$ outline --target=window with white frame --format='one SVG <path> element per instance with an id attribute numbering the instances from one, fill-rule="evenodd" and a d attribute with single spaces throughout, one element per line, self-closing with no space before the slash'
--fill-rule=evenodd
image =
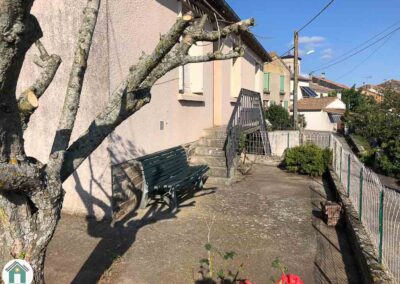
<path id="1" fill-rule="evenodd" d="M 187 64 L 179 67 L 179 92 L 182 94 L 196 94 L 201 95 L 204 91 L 204 63 L 193 63 Z M 189 56 L 200 56 L 204 55 L 204 45 L 208 43 L 199 42 L 192 46 L 189 51 Z M 186 13 L 190 10 L 180 2 L 181 4 L 181 14 Z"/>
<path id="2" fill-rule="evenodd" d="M 204 88 L 204 63 L 193 63 L 183 66 L 179 66 L 179 89 L 180 93 L 189 94 L 203 94 Z M 189 56 L 199 56 L 203 55 L 203 48 L 200 44 L 191 48 L 189 52 Z"/>

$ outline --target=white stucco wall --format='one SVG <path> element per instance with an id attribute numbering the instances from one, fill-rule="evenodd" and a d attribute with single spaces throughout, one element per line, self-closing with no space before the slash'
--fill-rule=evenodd
<path id="1" fill-rule="evenodd" d="M 57 126 L 63 103 L 76 43 L 76 36 L 81 22 L 82 10 L 86 2 L 85 0 L 35 0 L 32 12 L 38 19 L 44 34 L 42 41 L 49 53 L 55 53 L 60 55 L 63 61 L 57 74 L 52 84 L 45 94 L 40 99 L 39 108 L 32 117 L 29 127 L 25 134 L 26 148 L 27 154 L 36 157 L 46 164 Z M 63 184 L 66 191 L 64 211 L 71 213 L 84 213 L 101 215 L 110 214 L 111 175 L 107 148 L 108 144 L 106 140 L 81 166 L 77 172 Z M 103 2 L 94 37 L 82 94 L 80 108 L 72 136 L 72 140 L 76 139 L 87 127 L 96 114 L 105 106 L 109 95 L 109 71 L 107 65 L 108 59 L 107 44 L 107 35 L 106 2 Z M 19 92 L 27 88 L 38 77 L 41 70 L 32 63 L 33 55 L 38 53 L 34 46 L 28 53 L 20 78 L 18 88 Z"/>
<path id="2" fill-rule="evenodd" d="M 292 148 L 300 145 L 300 140 L 299 131 L 270 131 L 272 132 L 268 132 L 268 136 L 271 148 L 271 150 L 272 156 L 276 156 L 281 157 L 284 153 L 284 151 L 288 148 Z"/>
<path id="3" fill-rule="evenodd" d="M 337 123 L 331 123 L 327 112 L 321 111 L 308 111 L 306 112 L 302 111 L 304 112 L 299 112 L 299 114 L 304 114 L 305 118 L 307 124 L 305 129 L 307 130 L 326 131 L 336 131 L 337 127 Z"/>
<path id="4" fill-rule="evenodd" d="M 345 103 L 338 98 L 339 99 L 337 99 L 331 103 L 325 108 L 329 109 L 341 109 L 345 110 L 346 108 L 346 107 Z"/>

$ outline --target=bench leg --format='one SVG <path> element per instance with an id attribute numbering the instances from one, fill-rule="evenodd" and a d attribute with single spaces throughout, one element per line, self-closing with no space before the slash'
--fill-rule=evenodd
<path id="1" fill-rule="evenodd" d="M 201 190 L 206 182 L 208 178 L 208 176 L 205 176 L 201 177 L 197 187 L 197 189 Z"/>
<path id="2" fill-rule="evenodd" d="M 140 206 L 141 209 L 145 209 L 147 207 L 148 201 L 148 191 L 146 188 L 143 190 Z"/>
<path id="3" fill-rule="evenodd" d="M 175 214 L 177 212 L 178 208 L 178 204 L 176 190 L 174 189 L 173 188 L 170 192 L 170 207 L 171 213 Z"/>

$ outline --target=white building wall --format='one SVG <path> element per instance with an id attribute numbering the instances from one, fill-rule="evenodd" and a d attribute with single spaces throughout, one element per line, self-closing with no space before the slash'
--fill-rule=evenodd
<path id="1" fill-rule="evenodd" d="M 336 131 L 337 127 L 337 123 L 331 123 L 327 112 L 321 111 L 302 111 L 298 114 L 303 114 L 305 118 L 307 124 L 305 129 L 307 130 L 324 131 Z"/>

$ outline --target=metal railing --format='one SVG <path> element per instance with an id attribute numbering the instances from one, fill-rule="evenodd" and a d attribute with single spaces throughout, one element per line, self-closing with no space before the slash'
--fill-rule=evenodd
<path id="1" fill-rule="evenodd" d="M 360 220 L 364 225 L 377 249 L 378 255 L 378 260 L 386 266 L 393 275 L 397 283 L 400 283 L 400 194 L 393 190 L 383 186 L 378 176 L 371 170 L 364 165 L 352 152 L 350 148 L 344 146 L 344 142 L 332 135 L 330 148 L 333 150 L 333 166 L 334 170 L 338 176 L 357 212 Z"/>
<path id="2" fill-rule="evenodd" d="M 270 149 L 266 129 L 261 97 L 260 93 L 259 93 L 244 89 L 241 90 L 227 127 L 227 138 L 225 146 L 225 151 L 227 163 L 228 177 L 230 176 L 236 158 L 240 151 L 240 140 L 243 134 L 244 135 L 259 131 L 261 136 L 262 144 L 265 153 L 270 153 Z"/>

